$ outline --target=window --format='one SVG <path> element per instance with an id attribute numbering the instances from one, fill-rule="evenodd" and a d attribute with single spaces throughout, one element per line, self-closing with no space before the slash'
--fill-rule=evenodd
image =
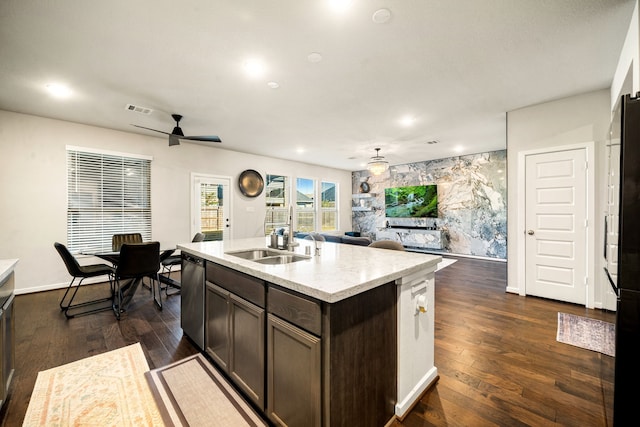
<path id="1" fill-rule="evenodd" d="M 316 231 L 315 222 L 316 215 L 315 212 L 315 179 L 297 178 L 296 185 L 296 218 L 297 230 L 303 232 Z"/>
<path id="2" fill-rule="evenodd" d="M 73 147 L 67 147 L 67 182 L 68 198 L 67 221 L 67 246 L 72 253 L 98 251 L 110 251 L 113 234 L 140 232 L 144 241 L 151 240 L 150 170 L 152 158 Z"/>
<path id="3" fill-rule="evenodd" d="M 336 200 L 337 200 L 337 184 L 332 182 L 321 182 L 321 231 L 332 231 L 338 229 L 338 212 Z"/>
<path id="4" fill-rule="evenodd" d="M 264 229 L 266 235 L 270 234 L 272 230 L 286 226 L 289 220 L 289 194 L 289 190 L 288 177 L 280 175 L 276 175 L 266 174 L 266 213 Z"/>

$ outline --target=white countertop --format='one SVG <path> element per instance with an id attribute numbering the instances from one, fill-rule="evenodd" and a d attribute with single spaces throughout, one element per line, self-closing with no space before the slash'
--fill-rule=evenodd
<path id="1" fill-rule="evenodd" d="M 0 283 L 2 283 L 9 275 L 14 269 L 16 264 L 18 263 L 18 259 L 3 259 L 1 260 L 0 261 Z"/>
<path id="2" fill-rule="evenodd" d="M 177 245 L 180 250 L 247 274 L 324 301 L 333 303 L 403 277 L 420 271 L 427 272 L 435 270 L 441 256 L 366 247 L 354 245 L 326 242 L 321 242 L 321 254 L 309 259 L 281 265 L 266 265 L 227 254 L 228 252 L 253 249 L 263 249 L 267 247 L 267 238 L 251 238 L 232 240 L 181 244 Z M 305 246 L 311 246 L 313 251 L 313 241 L 296 239 L 300 245 L 294 248 L 293 253 L 305 255 Z"/>

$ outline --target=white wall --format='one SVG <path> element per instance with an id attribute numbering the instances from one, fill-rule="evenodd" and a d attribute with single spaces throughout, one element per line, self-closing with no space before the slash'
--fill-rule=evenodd
<path id="1" fill-rule="evenodd" d="M 589 197 L 594 197 L 596 217 L 590 224 L 594 229 L 596 239 L 592 251 L 595 255 L 588 262 L 590 269 L 597 265 L 595 276 L 591 282 L 595 281 L 595 301 L 596 307 L 601 301 L 600 293 L 606 283 L 601 272 L 600 250 L 604 243 L 603 224 L 606 205 L 606 185 L 605 170 L 607 158 L 605 147 L 610 121 L 610 90 L 601 90 L 511 111 L 507 114 L 508 190 L 508 290 L 510 292 L 522 293 L 525 284 L 518 281 L 518 260 L 525 255 L 519 252 L 518 244 L 525 231 L 517 229 L 518 209 L 524 195 L 518 192 L 519 184 L 518 157 L 521 152 L 553 147 L 595 142 L 595 165 L 589 165 L 595 168 L 595 188 L 589 190 Z"/>
<path id="2" fill-rule="evenodd" d="M 351 172 L 272 158 L 258 156 L 184 142 L 179 146 L 169 147 L 166 139 L 134 134 L 0 110 L 0 195 L 2 202 L 0 213 L 0 259 L 20 258 L 16 271 L 16 293 L 21 293 L 66 286 L 70 278 L 52 243 L 56 241 L 66 243 L 66 145 L 89 147 L 119 152 L 152 156 L 152 238 L 161 242 L 161 247 L 170 247 L 191 240 L 190 221 L 190 177 L 192 172 L 230 177 L 232 182 L 232 237 L 237 238 L 262 236 L 265 211 L 264 193 L 257 198 L 247 198 L 240 193 L 236 184 L 239 174 L 245 169 L 255 169 L 263 175 L 267 173 L 327 180 L 339 183 L 340 231 L 351 230 Z M 225 140 L 223 146 L 233 147 L 233 141 Z"/>
<path id="3" fill-rule="evenodd" d="M 611 98 L 610 103 L 611 107 L 611 111 L 613 111 L 621 95 L 628 93 L 634 94 L 640 90 L 640 40 L 638 0 L 636 1 L 632 17 L 624 43 L 621 51 L 616 70 L 613 77 L 610 94 Z"/>

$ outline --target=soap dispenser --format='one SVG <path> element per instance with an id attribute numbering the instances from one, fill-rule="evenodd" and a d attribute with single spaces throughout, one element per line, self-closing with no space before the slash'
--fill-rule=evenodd
<path id="1" fill-rule="evenodd" d="M 277 249 L 278 247 L 278 236 L 276 232 L 275 228 L 274 228 L 270 237 L 270 247 L 274 249 Z"/>

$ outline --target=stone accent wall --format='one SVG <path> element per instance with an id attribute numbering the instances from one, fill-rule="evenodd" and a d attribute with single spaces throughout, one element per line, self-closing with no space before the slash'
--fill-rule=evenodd
<path id="1" fill-rule="evenodd" d="M 375 239 L 381 230 L 380 237 L 388 235 L 387 227 L 389 220 L 385 217 L 384 206 L 384 188 L 429 184 L 438 184 L 438 218 L 407 219 L 391 221 L 394 226 L 434 228 L 445 232 L 444 248 L 441 252 L 491 258 L 506 259 L 507 225 L 506 150 L 391 166 L 386 173 L 376 177 L 365 171 L 352 172 L 352 207 L 352 229 Z M 369 185 L 371 197 L 362 197 L 361 183 L 366 181 Z"/>

